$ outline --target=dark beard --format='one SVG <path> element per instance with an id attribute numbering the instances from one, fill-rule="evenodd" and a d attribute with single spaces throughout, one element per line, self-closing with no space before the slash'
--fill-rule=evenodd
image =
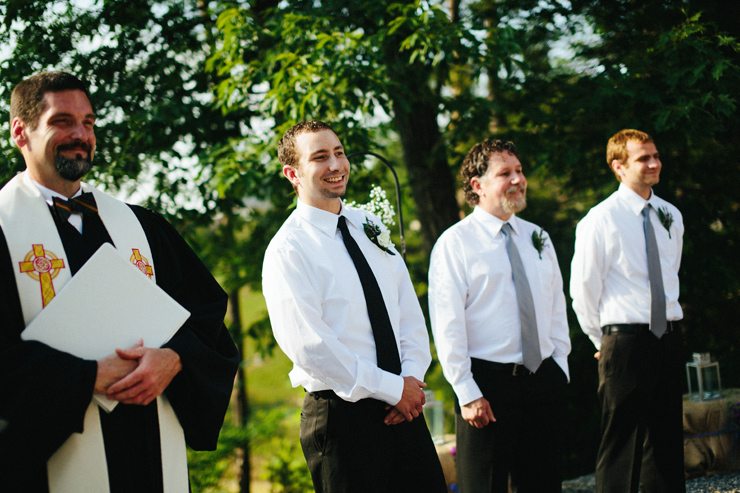
<path id="1" fill-rule="evenodd" d="M 92 165 L 89 152 L 86 158 L 79 154 L 78 153 L 75 159 L 68 159 L 58 154 L 55 163 L 56 168 L 60 176 L 67 181 L 75 182 L 85 176 L 91 169 Z"/>
<path id="2" fill-rule="evenodd" d="M 322 196 L 325 198 L 333 199 L 338 198 L 343 198 L 346 194 L 346 188 L 344 191 L 339 193 L 325 190 L 322 190 Z"/>

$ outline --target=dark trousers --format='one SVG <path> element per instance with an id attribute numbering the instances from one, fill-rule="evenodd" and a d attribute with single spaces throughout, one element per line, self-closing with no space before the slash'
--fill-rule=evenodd
<path id="1" fill-rule="evenodd" d="M 658 339 L 647 330 L 633 334 L 619 333 L 603 336 L 599 364 L 599 396 L 602 407 L 602 439 L 597 460 L 596 474 L 597 492 L 636 493 L 640 490 L 644 493 L 681 493 L 685 491 L 683 447 L 682 383 L 683 375 L 682 340 L 680 330 L 675 330 Z"/>
<path id="2" fill-rule="evenodd" d="M 350 403 L 325 392 L 318 395 L 309 392 L 304 399 L 301 416 L 300 439 L 316 492 L 373 493 L 399 491 L 422 493 L 445 493 L 447 489 L 441 466 L 423 415 L 410 422 L 404 422 L 397 425 L 386 425 L 383 421 L 388 412 L 383 402 L 371 399 Z"/>
<path id="3" fill-rule="evenodd" d="M 496 421 L 480 429 L 474 427 L 462 418 L 459 406 L 456 402 L 456 425 L 458 486 L 460 493 L 507 493 L 509 476 L 518 493 L 539 493 L 560 492 L 562 480 L 561 464 L 567 378 L 562 370 L 552 358 L 547 358 L 534 375 L 515 376 L 500 365 L 476 359 L 472 359 L 472 370 L 475 381 L 490 404 Z"/>

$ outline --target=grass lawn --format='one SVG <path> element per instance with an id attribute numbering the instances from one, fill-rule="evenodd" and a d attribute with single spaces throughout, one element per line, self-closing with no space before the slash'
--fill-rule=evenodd
<path id="1" fill-rule="evenodd" d="M 274 458 L 278 450 L 284 447 L 286 441 L 294 445 L 295 458 L 303 461 L 299 443 L 300 409 L 304 394 L 303 388 L 291 388 L 288 374 L 292 368 L 292 363 L 277 346 L 270 355 L 262 355 L 257 352 L 257 342 L 248 336 L 244 342 L 244 352 L 242 356 L 246 365 L 247 387 L 252 424 L 262 429 L 267 435 L 254 440 L 251 451 L 252 479 L 252 488 L 254 492 L 269 491 L 269 486 L 265 483 L 266 467 L 270 460 Z M 243 288 L 240 294 L 240 308 L 243 326 L 246 328 L 266 315 L 266 308 L 263 296 L 260 292 L 254 292 Z M 280 425 L 278 429 L 269 428 L 276 425 L 277 420 Z"/>

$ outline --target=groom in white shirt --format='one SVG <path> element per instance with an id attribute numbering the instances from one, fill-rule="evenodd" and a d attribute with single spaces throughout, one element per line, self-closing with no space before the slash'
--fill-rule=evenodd
<path id="1" fill-rule="evenodd" d="M 429 342 L 423 314 L 403 260 L 393 247 L 380 240 L 381 223 L 375 215 L 345 206 L 341 199 L 345 194 L 351 169 L 340 140 L 327 124 L 317 121 L 301 122 L 288 130 L 280 141 L 278 154 L 284 173 L 298 194 L 297 207 L 269 244 L 263 264 L 263 290 L 274 334 L 280 347 L 295 364 L 289 375 L 293 386 L 303 386 L 307 392 L 301 412 L 301 443 L 317 492 L 366 492 L 405 491 L 423 493 L 446 492 L 446 485 L 440 464 L 422 413 L 424 375 L 431 361 Z"/>
<path id="2" fill-rule="evenodd" d="M 684 316 L 678 300 L 679 288 L 678 272 L 681 259 L 684 227 L 679 209 L 653 194 L 652 186 L 658 183 L 662 165 L 656 145 L 647 133 L 625 128 L 611 137 L 607 146 L 607 162 L 620 183 L 617 191 L 590 210 L 577 226 L 574 258 L 572 264 L 571 291 L 573 306 L 583 331 L 588 335 L 599 352 L 599 396 L 602 407 L 602 439 L 598 454 L 596 470 L 597 491 L 618 493 L 657 492 L 679 493 L 685 491 L 683 456 L 682 391 L 683 372 L 682 335 L 677 322 Z"/>
<path id="3" fill-rule="evenodd" d="M 554 249 L 549 237 L 541 228 L 516 216 L 526 205 L 526 180 L 514 144 L 498 140 L 486 140 L 474 146 L 465 158 L 461 171 L 463 186 L 469 204 L 475 206 L 474 212 L 443 233 L 433 249 L 429 275 L 429 304 L 436 349 L 445 375 L 456 394 L 456 424 L 458 485 L 461 493 L 509 492 L 509 477 L 519 493 L 561 492 L 561 447 L 570 344 L 562 279 Z"/>

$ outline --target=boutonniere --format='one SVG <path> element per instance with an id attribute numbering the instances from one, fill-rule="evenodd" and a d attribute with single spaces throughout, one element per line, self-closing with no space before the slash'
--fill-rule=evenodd
<path id="1" fill-rule="evenodd" d="M 369 239 L 382 250 L 391 255 L 396 255 L 391 249 L 394 245 L 390 238 L 390 232 L 387 230 L 382 231 L 379 225 L 375 224 L 367 218 L 363 226 L 364 226 L 364 230 Z"/>
<path id="2" fill-rule="evenodd" d="M 546 245 L 547 237 L 545 236 L 544 229 L 541 229 L 539 233 L 533 230 L 532 237 L 532 241 L 535 248 L 538 251 L 540 259 L 542 259 L 542 251 Z"/>
<path id="3" fill-rule="evenodd" d="M 669 233 L 669 240 L 671 237 L 670 228 L 674 220 L 671 212 L 666 207 L 662 207 L 657 209 L 658 216 L 661 223 Z"/>

